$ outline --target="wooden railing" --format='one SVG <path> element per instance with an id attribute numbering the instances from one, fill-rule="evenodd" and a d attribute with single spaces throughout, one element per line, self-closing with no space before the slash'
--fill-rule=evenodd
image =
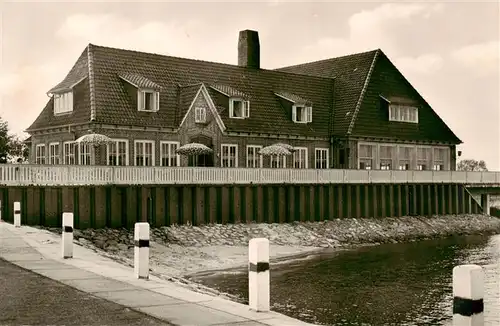
<path id="1" fill-rule="evenodd" d="M 10 165 L 0 165 L 0 185 L 92 185 L 115 184 L 119 185 L 142 184 L 278 184 L 286 183 L 295 184 L 352 183 L 454 183 L 472 185 L 500 185 L 500 172 L 425 171 L 359 170 L 325 169 L 263 169 L 241 168 L 216 168 L 168 167 L 122 167 L 100 166 L 59 166 L 25 165 L 14 164 Z"/>

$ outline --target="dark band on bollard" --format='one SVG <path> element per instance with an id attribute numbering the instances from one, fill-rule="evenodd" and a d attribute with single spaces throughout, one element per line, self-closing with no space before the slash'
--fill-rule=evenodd
<path id="1" fill-rule="evenodd" d="M 256 273 L 268 271 L 270 268 L 269 262 L 258 262 L 257 264 L 251 263 L 249 263 L 249 271 L 252 272 L 258 272 Z"/>
<path id="2" fill-rule="evenodd" d="M 64 232 L 67 233 L 72 233 L 73 231 L 73 227 L 69 226 L 64 226 Z"/>
<path id="3" fill-rule="evenodd" d="M 21 211 L 19 210 L 14 210 L 14 214 L 21 214 Z"/>
<path id="4" fill-rule="evenodd" d="M 453 304 L 453 314 L 457 314 L 470 317 L 470 316 L 484 312 L 484 306 L 483 299 L 476 300 L 466 299 L 458 297 L 454 297 Z"/>
<path id="5" fill-rule="evenodd" d="M 134 240 L 134 244 L 135 246 L 140 248 L 145 247 L 149 247 L 149 240 L 145 240 L 143 239 L 141 240 Z"/>

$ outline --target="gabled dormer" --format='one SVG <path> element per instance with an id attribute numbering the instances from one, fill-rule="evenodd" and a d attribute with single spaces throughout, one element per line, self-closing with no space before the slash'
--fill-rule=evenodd
<path id="1" fill-rule="evenodd" d="M 53 108 L 53 114 L 56 116 L 68 114 L 72 113 L 74 109 L 74 93 L 73 88 L 85 79 L 87 78 L 86 74 L 85 76 L 78 78 L 79 79 L 74 78 L 65 81 L 48 91 L 48 94 L 52 94 L 53 100 L 54 101 Z"/>
<path id="2" fill-rule="evenodd" d="M 143 76 L 137 74 L 128 73 L 124 74 L 120 74 L 119 77 L 137 89 L 137 110 L 144 112 L 155 112 L 159 111 L 160 105 L 160 92 L 162 87 L 149 79 Z"/>
<path id="3" fill-rule="evenodd" d="M 229 118 L 238 119 L 244 119 L 250 117 L 250 101 L 249 96 L 242 92 L 232 87 L 224 85 L 212 85 L 211 88 L 216 91 L 228 98 L 228 106 Z"/>
<path id="4" fill-rule="evenodd" d="M 381 99 L 386 103 L 388 110 L 388 117 L 389 121 L 397 122 L 412 123 L 418 124 L 418 107 L 415 102 L 407 99 L 403 98 L 394 97 L 386 98 L 380 95 Z"/>
<path id="5" fill-rule="evenodd" d="M 291 93 L 285 92 L 276 92 L 275 95 L 285 100 L 291 104 L 291 120 L 296 123 L 308 123 L 312 122 L 312 111 L 313 109 L 311 101 L 304 99 L 297 95 Z"/>

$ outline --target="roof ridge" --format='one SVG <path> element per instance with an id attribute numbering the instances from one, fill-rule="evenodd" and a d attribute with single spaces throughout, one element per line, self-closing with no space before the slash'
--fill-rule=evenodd
<path id="1" fill-rule="evenodd" d="M 351 134 L 353 128 L 363 100 L 369 83 L 371 78 L 372 73 L 380 50 L 376 50 L 370 68 L 368 72 L 362 89 L 359 97 L 353 114 L 347 132 L 348 135 Z"/>
<path id="2" fill-rule="evenodd" d="M 89 83 L 89 87 L 90 107 L 90 120 L 95 122 L 96 118 L 96 111 L 95 94 L 94 73 L 93 64 L 94 56 L 93 58 L 92 46 L 93 46 L 90 42 L 87 47 L 87 59 Z"/>
<path id="3" fill-rule="evenodd" d="M 249 68 L 237 65 L 238 64 L 231 64 L 205 60 L 189 58 L 169 55 L 152 52 L 147 52 L 122 48 L 105 46 L 97 45 L 89 43 L 89 46 L 96 48 L 108 49 L 112 50 L 129 52 L 146 55 L 150 55 L 178 60 L 182 60 L 187 61 L 205 63 L 212 64 L 225 67 L 237 68 L 243 70 L 248 70 Z M 300 76 L 304 76 L 304 74 L 300 74 L 284 71 L 280 71 L 277 69 L 270 69 L 260 68 L 257 70 L 268 72 L 286 74 Z M 318 76 L 308 76 L 309 77 L 319 79 L 335 79 L 330 77 Z"/>
<path id="4" fill-rule="evenodd" d="M 382 50 L 379 48 L 376 49 L 362 52 L 354 53 L 349 54 L 335 57 L 308 62 L 294 65 L 281 67 L 274 70 L 278 70 L 288 68 L 293 68 L 307 65 L 311 64 L 322 63 L 338 59 L 346 58 L 356 56 L 362 55 L 370 53 L 377 53 Z"/>

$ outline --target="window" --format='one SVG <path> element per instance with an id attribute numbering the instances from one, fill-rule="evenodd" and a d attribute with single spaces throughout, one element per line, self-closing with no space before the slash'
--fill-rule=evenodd
<path id="1" fill-rule="evenodd" d="M 91 165 L 91 155 L 92 145 L 88 144 L 78 144 L 79 158 L 79 165 Z"/>
<path id="2" fill-rule="evenodd" d="M 398 169 L 401 170 L 410 170 L 412 166 L 412 164 L 411 164 L 414 147 L 404 146 L 400 146 L 398 150 Z"/>
<path id="3" fill-rule="evenodd" d="M 73 92 L 71 91 L 72 92 L 68 92 L 60 94 L 54 94 L 54 115 L 58 115 L 68 113 L 73 111 Z"/>
<path id="4" fill-rule="evenodd" d="M 45 164 L 46 154 L 46 148 L 45 144 L 37 144 L 35 150 L 35 163 L 38 164 Z"/>
<path id="5" fill-rule="evenodd" d="M 68 141 L 70 142 L 64 142 L 63 144 L 63 148 L 64 164 L 71 165 L 75 165 L 76 163 L 75 148 L 76 150 L 76 143 L 72 141 Z"/>
<path id="6" fill-rule="evenodd" d="M 428 170 L 430 169 L 431 159 L 431 148 L 418 147 L 417 150 L 417 170 Z"/>
<path id="7" fill-rule="evenodd" d="M 108 152 L 107 163 L 108 165 L 117 166 L 126 166 L 129 164 L 128 159 L 128 140 L 113 139 L 113 142 L 107 145 L 107 154 Z"/>
<path id="8" fill-rule="evenodd" d="M 447 157 L 446 157 L 448 149 L 446 148 L 434 148 L 433 163 L 433 170 L 446 170 L 447 168 L 446 164 L 447 160 Z"/>
<path id="9" fill-rule="evenodd" d="M 379 152 L 380 164 L 380 169 L 383 170 L 391 170 L 393 165 L 393 160 L 394 156 L 395 148 L 394 146 L 389 146 L 381 145 L 380 148 Z"/>
<path id="10" fill-rule="evenodd" d="M 58 143 L 50 143 L 49 146 L 49 164 L 53 165 L 57 165 L 60 164 L 60 144 Z"/>
<path id="11" fill-rule="evenodd" d="M 309 168 L 308 167 L 307 152 L 307 148 L 295 147 L 295 151 L 293 152 L 293 156 L 294 168 L 305 169 Z"/>
<path id="12" fill-rule="evenodd" d="M 327 169 L 328 167 L 328 151 L 330 151 L 326 148 L 316 148 L 315 151 L 315 165 L 316 169 Z"/>
<path id="13" fill-rule="evenodd" d="M 206 121 L 206 108 L 204 107 L 195 107 L 195 123 L 205 123 Z"/>
<path id="14" fill-rule="evenodd" d="M 238 158 L 237 151 L 237 145 L 229 144 L 222 144 L 221 147 L 221 166 L 224 167 L 237 167 L 237 162 Z"/>
<path id="15" fill-rule="evenodd" d="M 389 120 L 392 121 L 407 122 L 414 123 L 418 123 L 418 110 L 416 107 L 408 106 L 404 105 L 390 104 L 389 109 Z"/>
<path id="16" fill-rule="evenodd" d="M 159 110 L 159 92 L 150 90 L 139 90 L 138 93 L 138 110 L 141 111 L 155 112 Z"/>
<path id="17" fill-rule="evenodd" d="M 262 166 L 263 157 L 259 153 L 259 152 L 262 148 L 262 146 L 252 145 L 247 145 L 247 168 L 261 168 Z"/>
<path id="18" fill-rule="evenodd" d="M 359 161 L 359 169 L 369 169 L 369 170 L 374 168 L 374 157 L 375 145 L 365 144 L 360 144 L 359 147 L 358 159 Z"/>
<path id="19" fill-rule="evenodd" d="M 292 108 L 292 120 L 297 123 L 303 123 L 312 122 L 312 107 L 308 106 L 300 105 L 294 105 Z"/>
<path id="20" fill-rule="evenodd" d="M 154 141 L 144 140 L 135 140 L 135 166 L 154 166 Z"/>
<path id="21" fill-rule="evenodd" d="M 179 142 L 175 142 L 164 141 L 160 142 L 160 149 L 161 163 L 160 161 L 161 166 L 180 166 L 180 157 L 176 152 L 180 145 Z"/>
<path id="22" fill-rule="evenodd" d="M 230 99 L 229 112 L 231 118 L 248 118 L 250 109 L 249 105 L 249 101 L 244 100 L 240 99 Z"/>
<path id="23" fill-rule="evenodd" d="M 286 156 L 282 155 L 282 156 L 275 155 L 271 155 L 270 158 L 270 167 L 273 168 L 286 168 Z"/>

